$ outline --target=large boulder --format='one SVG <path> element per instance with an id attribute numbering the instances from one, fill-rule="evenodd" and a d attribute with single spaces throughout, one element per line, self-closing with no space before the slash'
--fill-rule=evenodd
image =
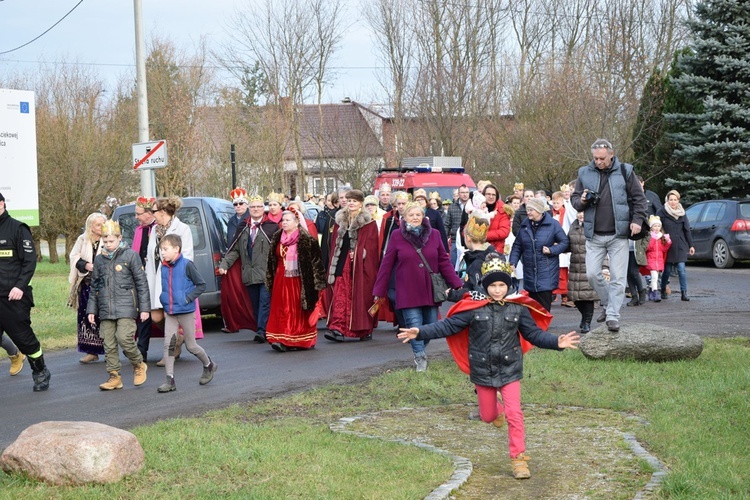
<path id="1" fill-rule="evenodd" d="M 46 421 L 31 426 L 24 430 L 12 444 L 6 448 L 0 457 L 0 466 L 8 474 L 19 473 L 34 479 L 57 485 L 78 485 L 90 483 L 109 483 L 119 481 L 122 477 L 136 473 L 143 467 L 145 458 L 144 452 L 135 435 L 129 432 L 103 424 L 92 422 Z"/>
<path id="2" fill-rule="evenodd" d="M 651 324 L 636 323 L 636 324 L 623 323 L 619 332 L 615 333 L 609 332 L 606 326 L 602 326 L 581 337 L 579 348 L 586 358 L 607 360 L 614 359 L 633 359 L 641 361 L 668 361 L 697 358 L 701 354 L 703 347 L 703 340 L 696 335 L 682 331 Z"/>

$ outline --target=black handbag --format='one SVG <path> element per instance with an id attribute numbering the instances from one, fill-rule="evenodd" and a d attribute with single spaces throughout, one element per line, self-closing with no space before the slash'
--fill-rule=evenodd
<path id="1" fill-rule="evenodd" d="M 448 286 L 443 276 L 439 273 L 434 273 L 431 269 L 420 249 L 413 245 L 416 251 L 422 260 L 430 276 L 433 292 L 433 301 L 437 303 L 446 301 L 448 298 L 447 290 Z"/>

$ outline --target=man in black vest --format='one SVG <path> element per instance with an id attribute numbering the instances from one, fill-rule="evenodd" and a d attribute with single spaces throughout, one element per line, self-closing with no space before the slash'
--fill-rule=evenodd
<path id="1" fill-rule="evenodd" d="M 628 238 L 638 234 L 646 220 L 647 201 L 637 177 L 633 173 L 632 165 L 621 163 L 615 155 L 611 144 L 607 140 L 599 139 L 591 147 L 593 159 L 588 165 L 579 168 L 575 189 L 571 197 L 571 203 L 576 210 L 584 212 L 584 233 L 586 237 L 586 257 L 587 279 L 600 297 L 602 312 L 597 319 L 598 323 L 605 321 L 610 332 L 619 332 L 620 311 L 625 295 L 625 286 L 628 264 Z M 609 256 L 610 282 L 606 281 L 602 272 L 603 262 Z"/>

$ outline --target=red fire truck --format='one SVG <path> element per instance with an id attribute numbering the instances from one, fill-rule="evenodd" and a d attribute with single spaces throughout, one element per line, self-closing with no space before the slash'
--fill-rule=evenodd
<path id="1" fill-rule="evenodd" d="M 374 182 L 373 193 L 376 194 L 383 183 L 388 183 L 394 191 L 405 191 L 411 194 L 415 189 L 424 188 L 428 195 L 437 191 L 442 200 L 453 200 L 453 192 L 458 189 L 460 185 L 465 185 L 472 190 L 476 189 L 476 185 L 469 175 L 465 173 L 464 169 L 461 163 L 462 157 L 416 157 L 403 159 L 401 167 L 393 169 L 381 169 Z"/>

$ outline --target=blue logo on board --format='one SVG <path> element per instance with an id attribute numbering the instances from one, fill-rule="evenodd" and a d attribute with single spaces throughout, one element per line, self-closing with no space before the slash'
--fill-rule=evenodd
<path id="1" fill-rule="evenodd" d="M 30 109 L 29 102 L 20 102 L 20 112 L 23 113 L 27 114 L 30 113 Z"/>

